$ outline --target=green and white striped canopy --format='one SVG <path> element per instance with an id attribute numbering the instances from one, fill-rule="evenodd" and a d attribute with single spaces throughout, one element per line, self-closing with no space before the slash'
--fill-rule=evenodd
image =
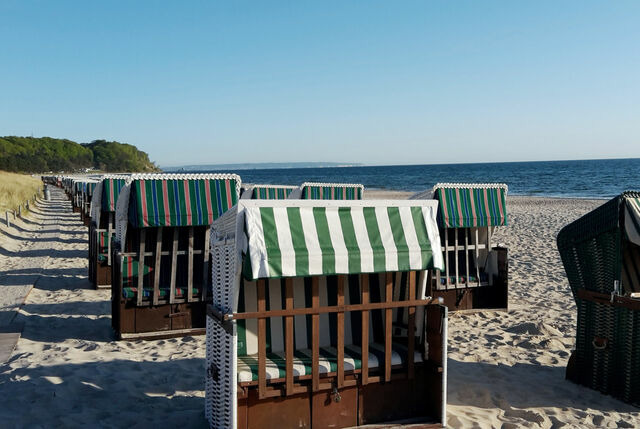
<path id="1" fill-rule="evenodd" d="M 627 238 L 633 243 L 640 246 L 640 198 L 637 193 L 626 192 L 623 196 L 625 200 L 625 230 Z"/>
<path id="2" fill-rule="evenodd" d="M 436 219 L 437 202 L 432 200 L 396 201 L 313 201 L 287 200 L 287 202 L 241 200 L 239 208 L 244 214 L 247 243 L 244 271 L 244 275 L 249 279 L 309 276 L 318 275 L 374 273 L 444 268 Z"/>

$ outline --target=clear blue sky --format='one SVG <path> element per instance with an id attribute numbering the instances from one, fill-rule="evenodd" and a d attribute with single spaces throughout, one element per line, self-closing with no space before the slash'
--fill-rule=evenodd
<path id="1" fill-rule="evenodd" d="M 0 134 L 62 137 L 84 142 L 103 138 L 135 144 L 161 165 L 244 162 L 327 161 L 385 164 L 640 157 L 640 2 L 636 1 L 441 1 L 294 1 L 286 2 L 202 1 L 128 1 L 116 2 L 0 0 Z"/>

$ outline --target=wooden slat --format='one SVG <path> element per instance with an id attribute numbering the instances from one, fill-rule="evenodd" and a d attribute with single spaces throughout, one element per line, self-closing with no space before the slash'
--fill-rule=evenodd
<path id="1" fill-rule="evenodd" d="M 477 285 L 480 286 L 480 280 L 479 261 L 479 249 L 478 251 L 479 243 L 479 237 L 478 228 L 475 228 L 475 261 L 476 271 L 477 281 Z"/>
<path id="2" fill-rule="evenodd" d="M 384 375 L 385 381 L 390 381 L 391 377 L 391 368 L 392 346 L 392 308 L 385 309 L 385 352 Z M 393 298 L 393 274 L 387 272 L 385 278 L 386 283 L 385 300 L 388 303 L 392 302 Z"/>
<path id="3" fill-rule="evenodd" d="M 294 316 L 287 316 L 285 319 L 285 342 L 286 376 L 286 394 L 289 396 L 294 394 L 294 375 L 293 370 L 294 348 Z M 293 309 L 294 304 L 293 291 L 293 278 L 288 278 L 284 280 L 285 282 L 285 308 L 289 310 Z"/>
<path id="4" fill-rule="evenodd" d="M 459 257 L 458 253 L 459 249 L 458 244 L 458 229 L 454 229 L 454 239 L 455 245 L 454 243 L 455 251 L 455 260 L 454 258 L 455 266 L 455 287 L 458 288 L 459 286 Z"/>
<path id="5" fill-rule="evenodd" d="M 178 236 L 178 228 L 174 227 L 173 230 L 173 236 L 171 256 L 171 266 L 170 289 L 170 295 L 169 302 L 173 304 L 175 299 L 176 279 L 177 262 Z"/>
<path id="6" fill-rule="evenodd" d="M 266 318 L 259 318 L 258 321 L 258 393 L 259 399 L 263 399 L 266 391 Z M 265 280 L 257 280 L 257 301 L 258 311 L 266 311 L 265 286 Z"/>
<path id="7" fill-rule="evenodd" d="M 361 341 L 361 381 L 362 385 L 368 384 L 368 365 L 369 333 L 369 311 L 365 310 L 361 312 L 362 319 L 361 324 L 362 328 Z M 369 304 L 369 274 L 360 274 L 361 294 L 361 304 Z"/>
<path id="8" fill-rule="evenodd" d="M 414 379 L 414 359 L 415 337 L 415 316 L 416 308 L 412 306 L 408 308 L 408 323 L 407 348 L 408 352 L 407 361 L 407 375 L 409 379 Z M 415 290 L 416 272 L 412 271 L 408 273 L 409 287 L 409 295 L 410 299 L 415 299 Z"/>
<path id="9" fill-rule="evenodd" d="M 143 228 L 141 228 L 139 234 L 139 248 L 137 280 L 137 305 L 141 307 L 143 300 L 143 288 L 144 260 L 145 246 L 146 234 L 146 230 Z"/>
<path id="10" fill-rule="evenodd" d="M 464 233 L 465 243 L 465 258 L 466 278 L 465 285 L 468 286 L 469 282 L 470 271 L 469 270 L 469 265 L 470 257 L 469 252 L 468 229 L 465 228 L 463 231 Z"/>
<path id="11" fill-rule="evenodd" d="M 445 281 L 446 289 L 448 289 L 450 284 L 449 267 L 449 257 L 448 234 L 448 230 L 445 226 L 444 230 L 445 248 L 445 277 L 446 275 Z"/>
<path id="12" fill-rule="evenodd" d="M 426 299 L 417 299 L 405 301 L 396 301 L 388 303 L 384 302 L 377 302 L 366 304 L 341 305 L 320 307 L 316 309 L 314 308 L 295 308 L 292 310 L 272 310 L 261 312 L 250 312 L 227 314 L 224 317 L 225 320 L 231 320 L 254 319 L 264 317 L 280 317 L 292 315 L 296 316 L 301 315 L 308 315 L 330 313 L 341 313 L 368 310 L 374 310 L 392 308 L 401 308 L 431 305 L 436 301 L 433 297 Z"/>
<path id="13" fill-rule="evenodd" d="M 160 280 L 161 262 L 162 238 L 162 234 L 163 228 L 159 227 L 157 231 L 156 248 L 155 262 L 154 269 L 154 283 L 153 302 L 153 306 L 158 305 L 159 293 L 160 288 L 159 287 Z"/>
<path id="14" fill-rule="evenodd" d="M 107 260 L 108 266 L 111 266 L 111 241 L 112 229 L 113 213 L 109 212 L 109 213 L 108 234 L 106 238 L 107 240 L 107 245 L 108 251 Z M 120 249 L 123 250 L 125 249 Z"/>
<path id="15" fill-rule="evenodd" d="M 492 232 L 492 227 L 488 225 L 487 230 L 487 259 L 489 256 L 490 251 L 491 253 L 492 247 L 492 236 L 491 238 Z M 494 284 L 493 283 L 493 276 L 489 276 L 488 280 L 490 285 Z"/>
<path id="16" fill-rule="evenodd" d="M 209 278 L 209 269 L 210 253 L 209 249 L 210 239 L 210 228 L 211 227 L 207 226 L 205 232 L 205 238 L 203 252 L 203 276 L 202 281 L 201 300 L 205 301 L 207 297 Z"/>
<path id="17" fill-rule="evenodd" d="M 316 392 L 320 389 L 319 372 L 319 316 L 317 313 L 312 316 L 312 391 Z M 317 276 L 313 276 L 312 279 L 312 308 L 316 309 L 319 308 L 319 280 Z"/>
<path id="18" fill-rule="evenodd" d="M 187 301 L 192 303 L 193 299 L 193 257 L 194 235 L 194 230 L 192 225 L 188 229 L 188 256 L 187 279 Z"/>
<path id="19" fill-rule="evenodd" d="M 337 312 L 337 343 L 336 347 L 337 353 L 337 378 L 336 382 L 338 390 L 344 386 L 344 312 Z M 337 306 L 344 306 L 344 284 L 346 277 L 345 275 L 337 275 Z M 364 357 L 364 352 L 362 354 Z"/>

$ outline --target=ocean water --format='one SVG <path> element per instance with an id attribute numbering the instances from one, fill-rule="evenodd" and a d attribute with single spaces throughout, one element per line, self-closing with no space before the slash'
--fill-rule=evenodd
<path id="1" fill-rule="evenodd" d="M 509 195 L 591 198 L 610 198 L 626 190 L 640 190 L 640 158 L 630 159 L 490 163 L 425 165 L 336 167 L 318 168 L 256 169 L 233 171 L 241 176 L 243 183 L 298 185 L 306 181 L 325 182 L 361 183 L 368 189 L 398 190 L 416 192 L 432 188 L 437 182 L 500 182 L 509 185 Z"/>

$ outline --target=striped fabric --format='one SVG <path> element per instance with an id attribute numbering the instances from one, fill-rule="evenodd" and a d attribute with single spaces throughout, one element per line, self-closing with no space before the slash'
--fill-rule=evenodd
<path id="1" fill-rule="evenodd" d="M 245 207 L 245 215 L 249 257 L 245 259 L 244 275 L 250 279 L 306 276 L 315 275 L 348 274 L 421 270 L 433 268 L 443 269 L 442 253 L 431 249 L 441 249 L 435 218 L 434 206 L 371 206 L 306 206 L 294 207 Z"/>
<path id="2" fill-rule="evenodd" d="M 238 355 L 238 382 L 249 382 L 258 380 L 258 355 Z M 267 353 L 266 366 L 266 378 L 270 380 L 286 378 L 286 359 L 285 352 Z M 293 372 L 295 376 L 312 375 L 312 349 L 307 349 L 294 350 Z M 337 350 L 333 347 L 320 347 L 319 352 L 319 371 L 321 375 L 337 372 Z M 346 345 L 344 351 L 344 370 L 349 371 L 361 369 L 361 347 L 356 345 Z M 374 369 L 384 364 L 385 355 L 384 344 L 373 343 L 369 345 L 368 364 L 368 369 Z M 407 361 L 407 348 L 401 344 L 393 343 L 391 361 L 393 366 L 402 364 Z M 414 351 L 414 362 L 422 362 L 422 357 L 420 351 Z"/>
<path id="3" fill-rule="evenodd" d="M 96 182 L 89 182 L 87 185 L 86 191 L 86 195 L 91 196 L 93 196 L 94 191 L 97 184 Z"/>
<path id="4" fill-rule="evenodd" d="M 177 179 L 175 180 L 136 180 L 131 183 L 131 192 L 129 208 L 129 222 L 135 227 L 185 226 L 208 225 L 237 203 L 236 181 L 232 179 Z"/>
<path id="5" fill-rule="evenodd" d="M 625 200 L 625 230 L 628 240 L 637 245 L 640 246 L 640 198 L 633 198 L 627 197 Z"/>
<path id="6" fill-rule="evenodd" d="M 273 200 L 282 200 L 286 199 L 289 195 L 296 187 L 286 187 L 268 186 L 270 187 L 262 186 L 255 186 L 252 195 L 252 199 Z"/>
<path id="7" fill-rule="evenodd" d="M 128 299 L 137 298 L 137 287 L 125 287 L 122 292 L 123 298 Z M 175 288 L 175 297 L 180 298 L 186 297 L 188 289 L 186 288 Z M 159 288 L 159 298 L 162 299 L 170 297 L 170 288 Z M 143 288 L 143 298 L 152 298 L 154 290 L 153 288 Z M 193 295 L 197 295 L 201 292 L 197 288 L 193 288 L 192 291 Z"/>
<path id="8" fill-rule="evenodd" d="M 109 250 L 108 243 L 109 235 L 108 231 L 100 231 L 98 234 L 98 261 L 104 261 L 108 259 L 108 248 Z"/>
<path id="9" fill-rule="evenodd" d="M 138 262 L 135 257 L 123 256 L 122 259 L 122 280 L 123 288 L 132 287 L 137 287 L 138 283 Z M 147 275 L 153 271 L 152 267 L 144 265 L 143 270 L 143 275 Z"/>
<path id="10" fill-rule="evenodd" d="M 314 186 L 308 185 L 303 187 L 302 195 L 302 199 L 321 200 L 362 200 L 362 186 Z"/>
<path id="11" fill-rule="evenodd" d="M 439 201 L 438 222 L 439 227 L 456 228 L 461 228 L 495 226 L 507 225 L 506 198 L 506 187 L 471 187 L 467 188 L 461 187 L 436 187 L 433 197 Z"/>
<path id="12" fill-rule="evenodd" d="M 116 208 L 117 201 L 121 190 L 125 184 L 125 179 L 108 178 L 103 180 L 101 203 L 102 203 L 102 212 L 115 212 Z"/>

